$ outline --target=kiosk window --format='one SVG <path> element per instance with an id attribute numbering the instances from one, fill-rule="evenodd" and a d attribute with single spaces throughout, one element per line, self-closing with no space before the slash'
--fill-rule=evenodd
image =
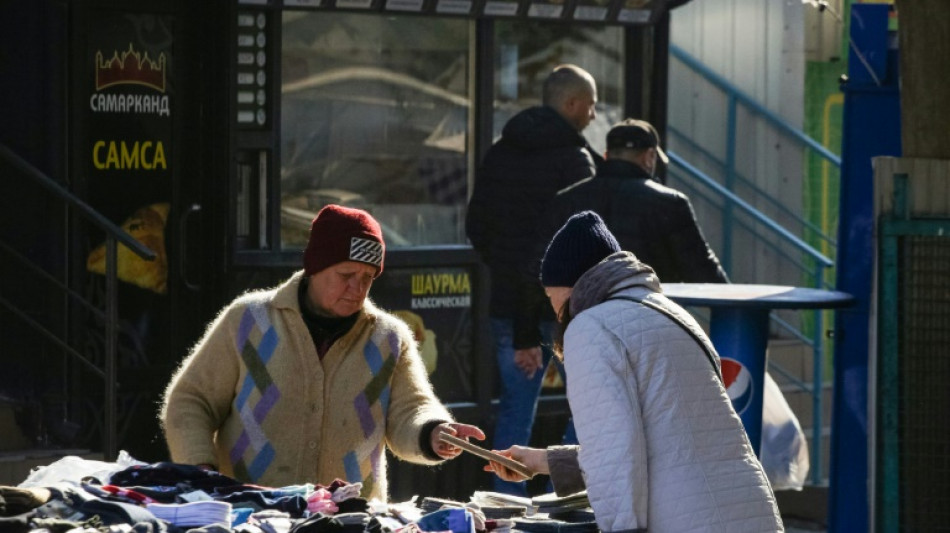
<path id="1" fill-rule="evenodd" d="M 368 209 L 382 225 L 388 248 L 465 243 L 464 218 L 468 187 L 467 142 L 469 131 L 470 22 L 462 19 L 346 13 L 284 11 L 282 23 L 281 136 L 280 200 L 282 249 L 304 247 L 313 215 L 326 204 L 335 203 Z"/>
<path id="2" fill-rule="evenodd" d="M 618 26 L 595 26 L 546 22 L 527 19 L 495 21 L 495 119 L 493 125 L 493 138 L 498 139 L 508 119 L 522 109 L 540 104 L 543 81 L 553 68 L 564 63 L 577 64 L 592 74 L 598 86 L 597 117 L 583 132 L 592 147 L 600 153 L 604 153 L 606 135 L 611 125 L 623 119 L 624 39 L 623 28 Z"/>

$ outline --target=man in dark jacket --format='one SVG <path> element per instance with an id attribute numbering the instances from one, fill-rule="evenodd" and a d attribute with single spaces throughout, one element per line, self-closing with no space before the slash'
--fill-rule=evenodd
<path id="1" fill-rule="evenodd" d="M 660 146 L 659 135 L 651 124 L 643 120 L 627 119 L 611 128 L 607 136 L 607 159 L 599 168 L 595 177 L 577 183 L 559 192 L 540 222 L 532 259 L 525 263 L 528 267 L 523 273 L 524 278 L 537 280 L 539 264 L 546 244 L 567 219 L 574 214 L 586 210 L 594 211 L 602 217 L 624 250 L 631 251 L 643 262 L 651 266 L 662 282 L 725 283 L 729 280 L 716 255 L 707 243 L 697 222 L 689 198 L 681 192 L 663 185 L 654 179 L 658 160 L 667 165 L 668 159 Z M 515 337 L 536 336 L 543 315 L 549 306 L 544 298 L 530 300 L 526 298 L 519 303 L 514 321 Z"/>
<path id="2" fill-rule="evenodd" d="M 532 301 L 543 296 L 540 285 L 522 275 L 538 243 L 535 229 L 549 202 L 560 189 L 594 175 L 601 158 L 593 151 L 581 133 L 595 117 L 596 83 L 588 71 L 573 65 L 561 65 L 553 70 L 543 84 L 543 105 L 524 110 L 510 119 L 503 129 L 501 138 L 488 150 L 478 174 L 466 219 L 466 232 L 474 248 L 489 267 L 491 279 L 490 315 L 499 370 L 502 381 L 502 395 L 497 415 L 493 447 L 504 450 L 515 444 L 526 444 L 530 437 L 543 371 L 552 354 L 549 349 L 542 349 L 543 338 L 538 326 L 525 338 L 513 337 L 513 318 L 521 300 Z M 524 495 L 524 484 L 512 484 L 498 480 L 495 487 L 499 491 Z M 549 332 L 553 314 L 541 316 L 543 329 Z"/>
<path id="3" fill-rule="evenodd" d="M 697 222 L 689 198 L 681 192 L 663 185 L 654 179 L 658 159 L 668 165 L 668 158 L 660 146 L 658 134 L 651 124 L 643 120 L 628 119 L 612 127 L 607 136 L 607 160 L 598 171 L 597 176 L 561 191 L 552 205 L 551 214 L 547 219 L 554 231 L 575 212 L 593 210 L 604 219 L 624 250 L 631 251 L 643 262 L 651 266 L 662 282 L 725 283 L 728 279 L 716 255 L 707 243 Z"/>

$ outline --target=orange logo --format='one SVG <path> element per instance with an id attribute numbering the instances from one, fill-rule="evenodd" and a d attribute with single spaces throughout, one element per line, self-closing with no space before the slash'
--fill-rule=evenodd
<path id="1" fill-rule="evenodd" d="M 130 42 L 129 49 L 120 53 L 116 51 L 110 59 L 104 60 L 101 50 L 96 52 L 96 91 L 112 86 L 123 84 L 136 84 L 150 87 L 160 92 L 165 93 L 165 74 L 166 60 L 164 52 L 160 54 L 157 61 L 150 59 L 147 52 L 143 55 L 135 50 Z"/>

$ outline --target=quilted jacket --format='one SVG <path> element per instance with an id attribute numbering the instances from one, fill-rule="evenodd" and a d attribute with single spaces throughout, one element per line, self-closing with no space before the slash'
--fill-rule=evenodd
<path id="1" fill-rule="evenodd" d="M 629 252 L 617 252 L 586 272 L 575 285 L 570 304 L 572 319 L 565 332 L 564 345 L 568 398 L 580 442 L 579 461 L 599 527 L 604 532 L 647 530 L 654 532 L 765 532 L 784 531 L 776 501 L 763 469 L 717 375 L 718 356 L 712 361 L 694 339 L 668 317 L 646 306 L 616 297 L 631 296 L 661 305 L 678 316 L 711 348 L 701 328 L 687 312 L 663 296 L 661 286 L 653 271 Z"/>

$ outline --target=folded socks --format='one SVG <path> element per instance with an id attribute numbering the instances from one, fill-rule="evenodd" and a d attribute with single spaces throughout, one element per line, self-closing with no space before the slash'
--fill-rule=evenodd
<path id="1" fill-rule="evenodd" d="M 229 526 L 232 507 L 230 503 L 218 501 L 198 501 L 181 504 L 150 504 L 145 507 L 157 517 L 178 526 L 202 526 L 214 524 Z"/>

